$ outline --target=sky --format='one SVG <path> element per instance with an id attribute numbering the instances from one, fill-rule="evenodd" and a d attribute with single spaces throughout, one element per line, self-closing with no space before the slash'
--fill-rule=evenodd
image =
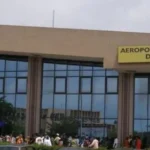
<path id="1" fill-rule="evenodd" d="M 146 32 L 150 32 L 150 10 L 149 8 L 150 4 L 150 0 L 0 0 L 0 24 L 9 25 L 33 26 L 52 27 L 53 10 L 55 10 L 55 19 L 54 27 L 61 28 L 68 28 L 85 29 L 104 30 L 127 31 Z"/>

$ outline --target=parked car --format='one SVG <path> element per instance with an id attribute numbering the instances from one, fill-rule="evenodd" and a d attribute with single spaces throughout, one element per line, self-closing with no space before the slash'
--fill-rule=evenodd
<path id="1" fill-rule="evenodd" d="M 26 145 L 0 145 L 0 150 L 35 150 L 33 147 Z"/>

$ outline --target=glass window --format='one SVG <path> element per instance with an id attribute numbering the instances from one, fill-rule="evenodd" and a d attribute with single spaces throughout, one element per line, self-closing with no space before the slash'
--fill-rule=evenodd
<path id="1" fill-rule="evenodd" d="M 81 69 L 84 70 L 92 70 L 92 66 L 81 66 Z"/>
<path id="2" fill-rule="evenodd" d="M 91 93 L 91 78 L 81 78 L 81 87 L 79 88 L 81 88 L 80 92 L 83 93 Z"/>
<path id="3" fill-rule="evenodd" d="M 46 76 L 44 77 L 49 76 L 54 76 L 54 71 L 44 71 L 43 74 L 43 76 Z"/>
<path id="4" fill-rule="evenodd" d="M 65 71 L 55 71 L 55 76 L 66 76 L 67 74 L 67 72 Z"/>
<path id="5" fill-rule="evenodd" d="M 55 93 L 65 93 L 66 91 L 66 78 L 55 78 Z"/>
<path id="6" fill-rule="evenodd" d="M 53 94 L 44 94 L 42 97 L 42 109 L 51 109 L 53 108 Z M 47 111 L 48 111 L 49 110 L 47 110 Z"/>
<path id="7" fill-rule="evenodd" d="M 80 96 L 76 95 L 68 95 L 67 98 L 67 110 L 71 111 L 72 110 L 78 110 L 78 97 Z"/>
<path id="8" fill-rule="evenodd" d="M 79 106 L 80 110 L 85 111 L 91 111 L 91 95 L 89 94 L 83 94 L 85 95 L 81 95 L 80 98 L 80 108 Z M 88 115 L 88 117 L 89 117 L 89 116 Z"/>
<path id="9" fill-rule="evenodd" d="M 5 78 L 5 93 L 15 93 L 16 91 L 16 78 Z"/>
<path id="10" fill-rule="evenodd" d="M 6 77 L 16 77 L 16 72 L 5 72 Z"/>
<path id="11" fill-rule="evenodd" d="M 109 77 L 111 78 L 108 77 L 107 80 L 107 93 L 117 93 L 118 89 L 118 78 L 113 78 Z"/>
<path id="12" fill-rule="evenodd" d="M 4 71 L 5 67 L 5 60 L 0 59 L 0 71 Z"/>
<path id="13" fill-rule="evenodd" d="M 78 93 L 79 91 L 79 77 L 68 77 L 67 80 L 67 92 L 70 93 Z"/>
<path id="14" fill-rule="evenodd" d="M 27 77 L 28 76 L 28 72 L 17 72 L 17 77 Z"/>
<path id="15" fill-rule="evenodd" d="M 18 61 L 18 66 L 17 70 L 21 71 L 24 70 L 22 71 L 27 71 L 28 69 L 28 62 Z"/>
<path id="16" fill-rule="evenodd" d="M 8 94 L 10 95 L 5 95 L 4 101 L 5 100 L 9 103 L 11 103 L 15 108 L 15 94 Z"/>
<path id="17" fill-rule="evenodd" d="M 17 94 L 16 97 L 16 108 L 22 108 L 26 109 L 27 101 L 27 95 L 25 94 Z"/>
<path id="18" fill-rule="evenodd" d="M 93 72 L 93 76 L 105 76 L 105 71 L 98 71 L 94 70 Z"/>
<path id="19" fill-rule="evenodd" d="M 12 61 L 6 60 L 6 71 L 16 71 L 16 61 Z"/>
<path id="20" fill-rule="evenodd" d="M 77 65 L 68 65 L 68 70 L 79 70 L 79 66 Z"/>
<path id="21" fill-rule="evenodd" d="M 0 93 L 4 93 L 3 92 L 4 80 L 1 78 L 0 79 Z"/>
<path id="22" fill-rule="evenodd" d="M 105 93 L 105 77 L 94 77 L 93 80 L 93 93 Z"/>
<path id="23" fill-rule="evenodd" d="M 117 118 L 118 103 L 118 95 L 116 94 L 108 94 L 110 95 L 106 95 L 106 99 L 105 110 L 105 117 L 108 118 Z"/>
<path id="24" fill-rule="evenodd" d="M 60 95 L 54 95 L 54 110 L 55 112 L 60 111 L 65 109 L 66 101 L 66 95 L 62 94 L 58 94 Z"/>
<path id="25" fill-rule="evenodd" d="M 106 73 L 107 76 L 118 76 L 118 72 L 114 70 L 107 70 Z"/>
<path id="26" fill-rule="evenodd" d="M 96 117 L 100 118 L 104 118 L 104 95 L 93 95 L 92 100 L 93 98 L 92 103 L 92 111 L 95 112 L 99 113 L 99 116 Z"/>
<path id="27" fill-rule="evenodd" d="M 27 79 L 25 78 L 18 78 L 17 81 L 17 93 L 26 93 L 27 91 Z"/>
<path id="28" fill-rule="evenodd" d="M 54 64 L 48 63 L 44 63 L 43 66 L 43 70 L 54 70 Z"/>
<path id="29" fill-rule="evenodd" d="M 67 65 L 65 64 L 56 64 L 55 67 L 56 70 L 67 70 Z"/>
<path id="30" fill-rule="evenodd" d="M 150 95 L 148 95 L 148 119 L 150 119 Z M 150 128 L 149 127 L 149 129 L 150 129 Z"/>
<path id="31" fill-rule="evenodd" d="M 68 71 L 68 76 L 79 76 L 79 71 Z"/>
<path id="32" fill-rule="evenodd" d="M 94 69 L 92 70 L 106 70 L 101 66 L 96 66 L 92 68 Z"/>
<path id="33" fill-rule="evenodd" d="M 143 95 L 135 95 L 134 106 L 134 117 L 138 119 L 144 119 L 145 118 L 146 120 L 147 116 L 147 102 L 148 96 L 146 95 L 141 94 Z"/>
<path id="34" fill-rule="evenodd" d="M 92 76 L 92 71 L 81 71 L 81 76 Z"/>
<path id="35" fill-rule="evenodd" d="M 148 78 L 135 78 L 135 93 L 148 93 Z"/>
<path id="36" fill-rule="evenodd" d="M 142 132 L 147 132 L 147 120 L 134 120 L 134 132 L 140 134 L 144 133 Z"/>
<path id="37" fill-rule="evenodd" d="M 43 80 L 43 93 L 48 94 L 53 93 L 54 89 L 54 78 L 50 77 L 44 77 Z"/>
<path id="38" fill-rule="evenodd" d="M 0 72 L 0 77 L 4 77 L 4 72 Z"/>

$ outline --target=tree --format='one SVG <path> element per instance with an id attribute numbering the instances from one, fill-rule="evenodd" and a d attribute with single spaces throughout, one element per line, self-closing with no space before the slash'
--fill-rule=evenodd
<path id="1" fill-rule="evenodd" d="M 78 131 L 79 124 L 77 120 L 73 119 L 74 118 L 66 117 L 68 118 L 64 118 L 64 119 L 59 121 L 55 121 L 51 124 L 48 123 L 48 128 L 50 132 L 50 134 L 55 135 L 53 134 L 59 133 L 61 134 L 66 133 L 66 135 L 77 135 Z"/>

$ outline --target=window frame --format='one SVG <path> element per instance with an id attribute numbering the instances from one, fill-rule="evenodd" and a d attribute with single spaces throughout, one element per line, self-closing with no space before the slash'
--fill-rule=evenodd
<path id="1" fill-rule="evenodd" d="M 17 77 L 16 80 L 16 94 L 27 94 L 27 86 L 28 82 L 27 77 Z M 20 79 L 26 79 L 26 92 L 19 92 L 18 89 L 18 80 Z"/>
<path id="2" fill-rule="evenodd" d="M 4 77 L 0 77 L 0 81 L 1 79 L 3 81 L 2 88 L 3 86 L 2 91 L 2 93 L 0 90 L 0 94 L 3 94 L 4 92 L 5 86 L 4 88 L 5 82 L 4 80 L 6 79 Z"/>
<path id="3" fill-rule="evenodd" d="M 54 94 L 67 94 L 67 77 L 66 76 L 62 77 L 63 76 L 58 76 L 56 77 L 55 75 L 54 80 Z M 65 88 L 64 92 L 57 92 L 56 87 L 56 85 L 57 79 L 64 79 L 65 81 Z"/>
<path id="4" fill-rule="evenodd" d="M 119 86 L 119 81 L 118 76 L 106 76 L 105 79 L 105 94 L 118 94 Z M 117 91 L 115 92 L 109 92 L 107 87 L 109 86 L 107 86 L 108 80 L 109 78 L 113 79 L 117 79 Z"/>
<path id="5" fill-rule="evenodd" d="M 79 76 L 79 94 L 92 94 L 93 88 L 92 86 L 93 80 L 92 76 Z M 90 79 L 90 91 L 88 92 L 82 92 L 82 79 Z"/>

